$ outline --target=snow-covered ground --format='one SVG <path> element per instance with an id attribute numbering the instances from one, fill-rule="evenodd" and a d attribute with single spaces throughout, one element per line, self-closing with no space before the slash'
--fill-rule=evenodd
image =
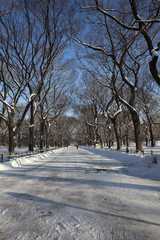
<path id="1" fill-rule="evenodd" d="M 27 152 L 28 150 L 27 146 L 26 148 L 15 148 L 15 152 L 19 153 L 22 152 Z M 0 152 L 7 152 L 8 154 L 8 147 L 6 146 L 0 146 Z"/>
<path id="2" fill-rule="evenodd" d="M 61 149 L 26 157 L 14 159 L 9 162 L 0 163 L 0 240 L 14 240 L 18 239 L 23 240 L 76 240 L 80 239 L 91 240 L 160 240 L 160 155 L 146 156 L 132 155 L 98 149 L 80 147 L 78 151 L 74 146 L 67 149 Z"/>
<path id="3" fill-rule="evenodd" d="M 141 152 L 136 153 L 139 155 L 145 154 L 143 155 L 159 154 L 160 156 L 160 141 L 156 141 L 156 146 L 152 147 L 151 147 L 149 143 L 147 147 L 145 143 L 142 144 L 143 151 Z M 133 152 L 135 153 L 136 151 L 136 147 L 135 143 L 131 142 L 130 143 L 128 149 L 128 150 L 130 153 Z M 116 143 L 111 147 L 111 151 L 114 150 L 118 149 L 117 148 L 117 144 Z M 124 145 L 122 145 L 122 149 L 120 151 L 122 152 L 126 152 L 126 146 Z M 106 146 L 104 146 L 104 149 L 108 149 L 108 147 Z"/>

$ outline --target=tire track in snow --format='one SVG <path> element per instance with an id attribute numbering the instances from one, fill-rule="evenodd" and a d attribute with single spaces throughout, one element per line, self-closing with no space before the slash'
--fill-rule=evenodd
<path id="1" fill-rule="evenodd" d="M 66 232 L 71 232 L 72 236 L 76 238 L 74 239 L 87 240 L 85 239 L 90 240 L 96 239 L 98 240 L 93 234 L 89 232 L 88 225 L 89 224 L 84 221 L 84 216 L 82 220 L 83 222 L 83 223 L 78 221 L 75 217 L 72 217 L 70 213 L 65 213 L 64 215 L 60 214 L 57 214 L 56 213 L 58 222 L 55 223 L 64 226 Z M 63 230 L 59 229 L 60 230 L 59 233 Z M 72 214 L 74 214 L 73 212 Z"/>

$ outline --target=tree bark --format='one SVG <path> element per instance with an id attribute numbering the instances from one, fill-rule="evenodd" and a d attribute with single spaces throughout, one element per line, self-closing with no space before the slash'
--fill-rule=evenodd
<path id="1" fill-rule="evenodd" d="M 149 127 L 150 139 L 151 143 L 151 147 L 154 147 L 155 145 L 153 131 L 152 126 L 152 122 L 151 118 L 146 110 L 146 116 L 148 121 Z"/>
<path id="2" fill-rule="evenodd" d="M 155 145 L 154 137 L 152 128 L 152 124 L 150 123 L 149 123 L 149 129 L 150 135 L 151 147 L 154 147 Z"/>
<path id="3" fill-rule="evenodd" d="M 145 132 L 146 138 L 146 146 L 148 146 L 148 131 L 147 127 Z"/>
<path id="4" fill-rule="evenodd" d="M 33 103 L 32 101 L 30 108 L 30 119 L 29 134 L 29 151 L 33 151 L 34 149 L 34 108 Z"/>
<path id="5" fill-rule="evenodd" d="M 14 136 L 15 138 L 14 131 L 14 115 L 11 113 L 9 113 L 8 116 L 9 121 L 8 124 L 9 138 L 9 154 L 14 154 L 15 145 L 15 141 Z"/>
<path id="6" fill-rule="evenodd" d="M 130 109 L 130 113 L 132 118 L 134 129 L 135 140 L 136 146 L 136 150 L 138 151 L 142 151 L 142 144 L 141 139 L 140 124 L 140 120 L 138 115 L 136 111 Z"/>
<path id="7" fill-rule="evenodd" d="M 99 133 L 98 134 L 98 130 L 96 130 L 97 141 L 99 139 L 101 147 L 102 149 L 103 147 L 103 142 Z"/>
<path id="8" fill-rule="evenodd" d="M 108 147 L 110 150 L 111 146 L 111 130 L 109 126 L 108 128 Z"/>
<path id="9" fill-rule="evenodd" d="M 46 125 L 46 149 L 49 149 L 50 144 L 49 143 L 50 136 L 49 127 L 48 129 Z"/>
<path id="10" fill-rule="evenodd" d="M 43 119 L 41 119 L 40 128 L 40 150 L 44 149 L 43 148 L 43 143 L 44 129 L 44 123 Z"/>
<path id="11" fill-rule="evenodd" d="M 128 149 L 129 145 L 129 132 L 127 128 L 126 137 L 126 146 Z"/>
<path id="12" fill-rule="evenodd" d="M 156 56 L 154 57 L 153 57 L 152 61 L 149 62 L 149 65 L 150 71 L 153 77 L 159 86 L 160 86 L 160 79 L 159 74 L 157 69 L 157 65 L 158 57 Z"/>
<path id="13" fill-rule="evenodd" d="M 115 134 L 116 138 L 117 146 L 117 150 L 120 150 L 122 147 L 122 143 L 120 133 L 117 122 L 117 117 L 116 119 L 114 118 L 111 119 L 110 117 L 110 121 L 111 120 L 114 127 Z"/>

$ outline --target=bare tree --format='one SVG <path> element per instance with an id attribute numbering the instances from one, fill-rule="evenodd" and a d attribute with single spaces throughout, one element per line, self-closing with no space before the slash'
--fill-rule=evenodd
<path id="1" fill-rule="evenodd" d="M 31 51 L 30 44 L 31 39 L 30 36 L 30 32 L 26 26 L 26 22 L 21 16 L 21 9 L 23 12 L 23 5 L 20 5 L 18 12 L 16 6 L 12 11 L 12 13 L 7 15 L 0 20 L 2 32 L 0 40 L 1 46 L 1 83 L 2 81 L 1 101 L 5 110 L 1 116 L 6 122 L 8 126 L 9 136 L 9 152 L 12 153 L 14 152 L 15 138 L 17 132 L 25 117 L 27 112 L 32 104 L 33 104 L 34 100 L 42 88 L 42 84 L 38 83 L 35 89 L 35 92 L 28 96 L 27 89 L 34 76 L 35 72 L 35 64 L 28 59 L 33 58 L 33 54 L 35 56 L 39 52 L 40 46 L 36 45 L 37 49 L 35 52 Z M 26 103 L 26 107 L 19 118 L 15 124 L 14 120 L 17 106 L 22 100 Z M 8 116 L 5 114 L 7 112 Z"/>
<path id="2" fill-rule="evenodd" d="M 153 77 L 160 87 L 160 78 L 157 67 L 158 57 L 159 57 L 158 52 L 160 49 L 160 43 L 158 37 L 159 28 L 160 20 L 160 2 L 157 0 L 150 1 L 132 0 L 124 1 L 124 0 L 117 2 L 113 3 L 109 7 L 104 1 L 100 0 L 93 0 L 89 5 L 89 1 L 85 1 L 83 8 L 89 10 L 93 10 L 94 12 L 98 12 L 115 22 L 117 26 L 124 29 L 124 31 L 135 32 L 136 36 L 142 35 L 145 40 L 146 44 L 146 48 L 149 52 L 149 53 L 152 58 L 149 64 L 150 71 Z M 158 46 L 154 46 L 156 40 Z M 139 49 L 141 49 L 141 45 L 139 45 Z"/>
<path id="3" fill-rule="evenodd" d="M 97 16 L 93 21 L 94 31 L 100 27 L 101 31 L 101 39 L 93 38 L 89 39 L 90 43 L 87 43 L 81 40 L 76 36 L 71 38 L 86 47 L 100 54 L 107 66 L 114 66 L 112 67 L 107 67 L 107 70 L 109 70 L 112 77 L 109 81 L 112 83 L 113 89 L 113 94 L 116 100 L 120 101 L 124 105 L 128 108 L 132 117 L 134 128 L 135 135 L 136 149 L 140 151 L 142 150 L 141 138 L 140 129 L 140 121 L 138 113 L 135 107 L 135 99 L 138 80 L 138 75 L 140 67 L 139 61 L 138 61 L 142 54 L 141 52 L 136 53 L 135 50 L 139 40 L 140 39 L 136 40 L 135 36 L 131 36 L 128 31 L 123 32 L 123 29 L 116 30 L 116 26 L 113 27 L 113 23 L 112 25 L 111 22 L 107 22 L 107 18 L 102 13 L 100 16 L 98 11 Z M 98 74 L 101 78 L 105 78 L 103 73 L 97 69 Z M 128 98 L 122 93 L 128 91 Z M 97 60 L 95 64 L 97 66 Z M 106 79 L 109 77 L 107 75 Z M 118 75 L 115 73 L 118 72 Z M 92 72 L 90 69 L 90 73 Z"/>
<path id="4" fill-rule="evenodd" d="M 35 89 L 35 85 L 40 81 L 42 86 L 46 83 L 44 82 L 47 81 L 48 86 L 44 95 L 48 93 L 50 86 L 51 78 L 53 78 L 54 68 L 56 61 L 60 61 L 60 55 L 67 45 L 68 43 L 68 37 L 66 37 L 65 33 L 67 29 L 67 25 L 65 23 L 64 15 L 66 12 L 66 3 L 64 0 L 57 3 L 54 1 L 47 0 L 49 1 L 41 1 L 40 5 L 35 1 L 29 4 L 25 0 L 25 12 L 28 22 L 28 26 L 32 35 L 35 39 L 35 29 L 32 24 L 33 20 L 37 22 L 40 27 L 40 32 L 43 34 L 41 39 L 36 33 L 36 38 L 42 45 L 41 52 L 38 57 L 36 55 L 36 60 L 40 69 L 36 73 L 36 77 L 33 83 L 28 86 L 30 93 L 31 95 L 34 89 Z M 30 140 L 29 149 L 33 151 L 33 141 L 34 121 L 34 117 L 33 111 L 34 107 L 32 104 L 31 108 L 30 129 Z M 42 106 L 42 99 L 44 99 L 44 96 L 41 99 L 39 104 Z M 34 65 L 35 60 L 32 58 L 31 60 Z M 35 40 L 31 38 L 31 42 L 35 42 Z M 31 46 L 35 49 L 35 44 Z"/>
<path id="5" fill-rule="evenodd" d="M 99 132 L 100 118 L 101 114 L 102 116 L 101 109 L 97 101 L 96 97 L 98 89 L 97 88 L 98 85 L 97 84 L 95 85 L 93 81 L 87 81 L 89 80 L 85 78 L 88 77 L 85 75 L 83 80 L 83 84 L 84 86 L 82 91 L 82 88 L 79 95 L 82 103 L 85 109 L 85 113 L 84 111 L 85 117 L 85 121 L 88 126 L 93 129 L 94 138 L 93 143 L 95 147 L 97 142 L 98 143 L 99 142 L 101 146 L 102 148 L 103 146 L 103 144 L 101 136 Z"/>
<path id="6" fill-rule="evenodd" d="M 149 131 L 150 138 L 151 144 L 151 146 L 154 147 L 155 145 L 154 135 L 153 130 L 155 124 L 157 124 L 157 120 L 156 118 L 158 110 L 159 103 L 158 101 L 158 97 L 156 89 L 155 84 L 151 79 L 151 76 L 146 73 L 148 72 L 142 72 L 143 77 L 146 79 L 141 82 L 139 82 L 138 89 L 138 94 L 137 98 L 138 100 L 138 104 L 140 105 L 141 119 L 142 117 L 144 124 L 145 122 L 146 140 L 146 146 L 148 142 L 148 129 Z"/>
<path id="7" fill-rule="evenodd" d="M 55 59 L 60 60 L 59 56 L 68 44 L 68 38 L 65 33 L 66 33 L 67 25 L 64 19 L 64 12 L 66 15 L 66 2 L 62 0 L 56 4 L 55 1 L 42 1 L 39 3 L 36 1 L 29 2 L 24 0 L 18 2 L 18 6 L 15 4 L 13 13 L 0 18 L 2 28 L 1 41 L 1 81 L 3 85 L 1 93 L 1 97 L 2 107 L 6 109 L 8 113 L 8 121 L 5 114 L 1 114 L 1 118 L 8 124 L 10 144 L 9 151 L 14 153 L 14 143 L 15 135 L 24 119 L 30 107 L 30 133 L 29 150 L 33 150 L 34 113 L 34 103 L 42 91 L 45 82 L 49 82 L 52 75 L 51 65 Z M 14 122 L 15 110 L 19 100 L 20 102 L 23 96 L 27 105 L 21 117 L 16 124 Z M 29 98 L 28 95 L 28 90 L 29 92 Z"/>
<path id="8" fill-rule="evenodd" d="M 45 144 L 47 149 L 48 147 L 49 149 L 49 141 L 51 133 L 52 126 L 57 118 L 65 112 L 66 112 L 71 102 L 72 97 L 71 99 L 72 93 L 73 91 L 71 86 L 74 82 L 74 78 L 75 76 L 74 71 L 71 70 L 67 65 L 63 65 L 60 67 L 59 63 L 58 66 L 55 63 L 52 78 L 50 82 L 50 87 L 46 86 L 45 90 L 45 85 L 40 95 L 39 96 L 39 104 L 37 105 L 37 109 L 36 114 L 38 117 L 40 124 L 40 148 L 41 150 Z"/>
<path id="9" fill-rule="evenodd" d="M 5 122 L 8 127 L 9 137 L 9 152 L 12 153 L 14 152 L 15 140 L 16 133 L 17 133 L 20 126 L 24 119 L 29 108 L 31 104 L 34 99 L 34 95 L 32 98 L 28 98 L 28 101 L 25 108 L 21 114 L 21 117 L 17 120 L 16 124 L 14 121 L 17 109 L 17 106 L 22 97 L 22 93 L 26 87 L 26 86 L 12 70 L 13 64 L 10 69 L 10 65 L 1 59 L 1 65 L 0 78 L 2 89 L 1 87 L 0 94 L 0 98 L 1 106 L 2 110 L 0 114 L 1 119 L 5 121 Z"/>
<path id="10" fill-rule="evenodd" d="M 114 93 L 114 89 L 112 81 L 113 79 L 111 80 L 108 76 L 108 82 L 107 80 L 104 84 L 102 81 L 102 79 L 97 79 L 93 72 L 89 71 L 90 81 L 89 78 L 85 80 L 85 83 L 87 87 L 87 92 L 86 94 L 92 98 L 99 107 L 101 109 L 101 113 L 106 119 L 107 120 L 109 119 L 113 125 L 116 139 L 117 144 L 117 148 L 118 150 L 121 149 L 122 145 L 120 133 L 118 125 L 118 118 L 122 110 L 120 103 L 118 99 Z M 87 70 L 89 70 L 87 67 L 86 71 L 85 76 L 87 76 Z M 114 78 L 114 73 L 111 78 Z"/>

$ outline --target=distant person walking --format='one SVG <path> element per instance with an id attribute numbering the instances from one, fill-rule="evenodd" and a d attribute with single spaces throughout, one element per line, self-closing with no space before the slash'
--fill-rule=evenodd
<path id="1" fill-rule="evenodd" d="M 78 150 L 78 146 L 77 144 L 77 148 Z"/>

